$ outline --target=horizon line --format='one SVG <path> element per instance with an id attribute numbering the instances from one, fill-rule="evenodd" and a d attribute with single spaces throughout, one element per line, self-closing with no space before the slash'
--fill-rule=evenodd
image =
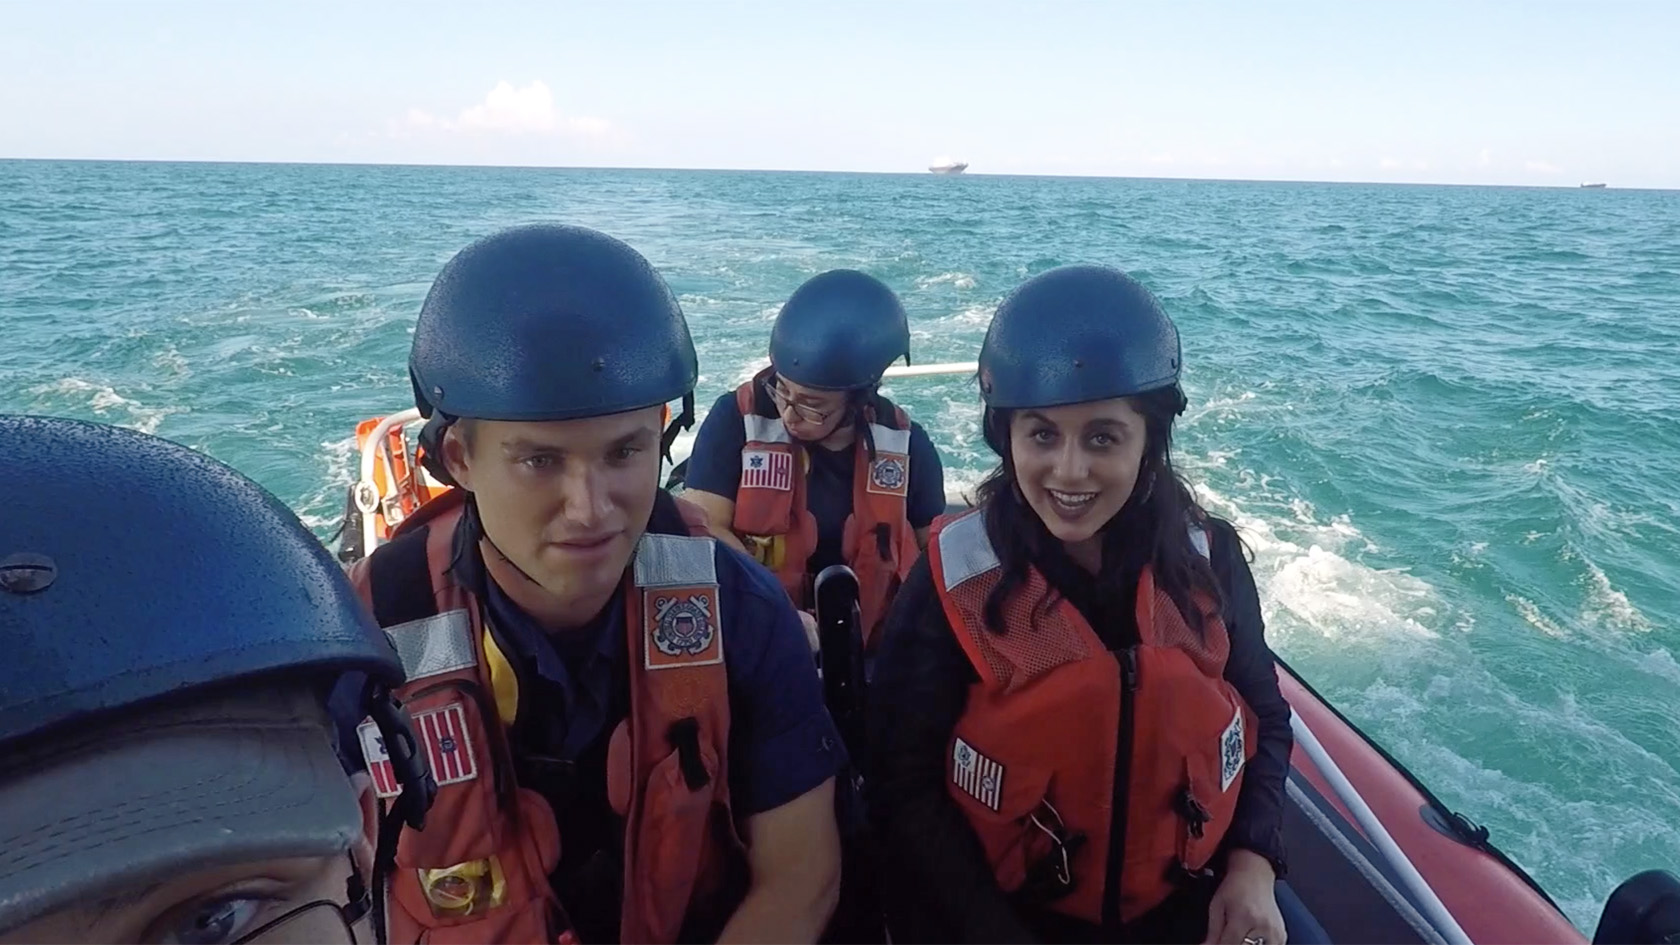
<path id="1" fill-rule="evenodd" d="M 576 165 L 427 162 L 253 160 L 189 158 L 108 158 L 14 157 L 0 156 L 0 163 L 174 164 L 254 166 L 462 169 L 574 171 L 634 171 L 704 173 L 754 173 L 901 176 L 931 178 L 1036 178 L 1093 180 L 1123 180 L 1199 183 L 1264 183 L 1368 186 L 1469 187 L 1524 189 L 1600 189 L 1633 192 L 1680 192 L 1680 187 L 1619 187 L 1606 183 L 1601 187 L 1586 187 L 1587 182 L 1563 184 L 1487 183 L 1439 181 L 1327 180 L 1304 178 L 1181 177 L 1126 174 L 963 172 L 959 174 L 937 174 L 928 170 L 914 171 L 849 170 L 841 169 Z"/>

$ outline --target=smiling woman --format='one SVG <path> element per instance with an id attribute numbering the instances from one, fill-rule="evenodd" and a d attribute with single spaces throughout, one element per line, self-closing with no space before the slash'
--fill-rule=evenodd
<path id="1" fill-rule="evenodd" d="M 1003 300 L 979 357 L 984 436 L 1001 461 L 979 489 L 978 508 L 936 524 L 926 558 L 910 575 L 888 620 L 871 689 L 871 740 L 877 759 L 872 800 L 896 882 L 927 894 L 892 904 L 895 937 L 920 940 L 1284 942 L 1286 930 L 1272 888 L 1282 863 L 1283 789 L 1291 743 L 1289 716 L 1263 636 L 1258 598 L 1233 528 L 1203 512 L 1171 463 L 1171 424 L 1184 409 L 1177 330 L 1150 292 L 1122 273 L 1099 267 L 1064 267 L 1033 278 Z"/>

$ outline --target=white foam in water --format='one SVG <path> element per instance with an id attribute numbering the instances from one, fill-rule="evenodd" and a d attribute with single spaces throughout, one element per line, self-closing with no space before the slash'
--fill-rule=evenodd
<path id="1" fill-rule="evenodd" d="M 990 323 L 998 305 L 996 300 L 987 303 L 970 305 L 953 313 L 945 315 L 926 324 L 939 335 L 944 336 L 953 328 L 985 329 Z"/>
<path id="2" fill-rule="evenodd" d="M 1419 620 L 1436 617 L 1439 609 L 1433 586 L 1400 569 L 1377 569 L 1346 557 L 1345 552 L 1375 550 L 1345 515 L 1321 522 L 1308 502 L 1297 497 L 1288 502 L 1293 521 L 1271 521 L 1246 511 L 1241 503 L 1198 481 L 1196 487 L 1198 499 L 1210 512 L 1231 521 L 1254 554 L 1253 568 L 1269 627 L 1289 632 L 1305 630 L 1327 639 L 1400 635 L 1431 640 L 1438 633 Z M 1274 619 L 1279 608 L 1293 618 L 1287 622 Z"/>
<path id="3" fill-rule="evenodd" d="M 189 412 L 190 408 L 184 406 L 148 407 L 133 399 L 119 394 L 110 386 L 97 384 L 78 378 L 68 377 L 51 384 L 40 385 L 30 389 L 29 393 L 38 397 L 53 396 L 76 398 L 91 394 L 85 405 L 96 415 L 103 420 L 147 434 L 155 434 L 164 419 L 170 415 Z M 126 423 L 122 415 L 112 416 L 112 411 L 120 411 L 127 416 Z"/>
<path id="4" fill-rule="evenodd" d="M 1672 653 L 1663 649 L 1657 649 L 1641 655 L 1636 664 L 1640 670 L 1662 679 L 1670 681 L 1680 688 L 1680 664 Z"/>
<path id="5" fill-rule="evenodd" d="M 318 488 L 298 502 L 299 518 L 309 528 L 319 534 L 335 532 L 344 521 L 345 504 L 349 488 L 359 474 L 360 459 L 356 447 L 356 438 L 353 434 L 342 439 L 325 441 L 320 446 L 322 460 L 320 464 L 325 474 L 320 478 Z"/>
<path id="6" fill-rule="evenodd" d="M 1643 632 L 1652 631 L 1652 623 L 1629 600 L 1625 593 L 1613 587 L 1605 572 L 1591 561 L 1582 557 L 1582 562 L 1587 569 L 1589 580 L 1589 594 L 1582 613 L 1582 621 L 1586 626 L 1605 627 L 1613 630 Z"/>
<path id="7" fill-rule="evenodd" d="M 1526 623 L 1545 634 L 1554 638 L 1563 638 L 1569 635 L 1565 629 L 1542 613 L 1535 603 L 1519 595 L 1507 593 L 1504 598 L 1512 605 Z"/>
<path id="8" fill-rule="evenodd" d="M 741 370 L 737 371 L 732 382 L 728 385 L 728 389 L 733 390 L 743 383 L 749 381 L 765 368 L 771 365 L 767 354 L 755 358 L 748 362 Z"/>
<path id="9" fill-rule="evenodd" d="M 158 367 L 171 373 L 177 378 L 184 378 L 191 374 L 190 368 L 185 358 L 172 343 L 153 358 L 153 363 Z"/>
<path id="10" fill-rule="evenodd" d="M 949 272 L 933 276 L 921 276 L 916 279 L 915 286 L 919 289 L 925 289 L 940 285 L 949 285 L 958 289 L 971 289 L 975 287 L 976 281 L 972 275 L 961 272 Z"/>

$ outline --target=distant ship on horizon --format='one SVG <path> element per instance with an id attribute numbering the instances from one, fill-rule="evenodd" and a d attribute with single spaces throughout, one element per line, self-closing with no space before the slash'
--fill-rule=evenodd
<path id="1" fill-rule="evenodd" d="M 1601 182 L 1584 182 L 1579 185 L 1583 189 L 1605 189 L 1608 184 Z"/>
<path id="2" fill-rule="evenodd" d="M 932 173 L 944 175 L 953 175 L 960 174 L 968 168 L 968 163 L 943 157 L 936 160 L 928 169 Z"/>

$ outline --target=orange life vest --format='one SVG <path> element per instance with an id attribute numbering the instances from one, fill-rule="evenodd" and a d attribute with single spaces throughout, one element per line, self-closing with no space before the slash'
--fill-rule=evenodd
<path id="1" fill-rule="evenodd" d="M 562 839 L 547 799 L 515 783 L 508 732 L 519 709 L 518 678 L 486 624 L 480 599 L 449 576 L 453 538 L 465 502 L 454 489 L 405 522 L 397 537 L 424 528 L 425 557 L 433 615 L 385 628 L 404 661 L 408 682 L 399 692 L 440 787 L 423 832 L 403 827 L 386 893 L 387 938 L 391 942 L 495 943 L 576 941 L 547 878 L 558 862 Z M 741 854 L 729 807 L 726 747 L 730 719 L 712 538 L 648 534 L 642 538 L 625 580 L 631 711 L 612 734 L 607 760 L 608 798 L 625 823 L 621 942 L 675 942 L 690 907 L 709 893 L 730 857 Z M 376 733 L 365 722 L 360 737 L 380 797 L 399 794 Z M 375 606 L 374 559 L 394 548 L 393 542 L 351 568 L 351 576 L 369 607 Z M 691 532 L 704 526 L 685 510 Z"/>
<path id="2" fill-rule="evenodd" d="M 758 394 L 769 375 L 768 370 L 736 389 L 736 402 L 744 420 L 746 436 L 732 526 L 758 561 L 775 573 L 798 609 L 812 607 L 807 563 L 818 544 L 817 524 L 807 507 L 806 449 L 790 435 L 780 418 L 758 413 Z M 902 409 L 895 407 L 891 426 L 870 414 L 867 418 L 876 453 L 872 462 L 862 441 L 854 443 L 853 510 L 843 526 L 842 558 L 857 576 L 865 647 L 870 647 L 892 597 L 920 554 L 906 511 L 910 471 L 910 419 Z"/>
<path id="3" fill-rule="evenodd" d="M 1136 592 L 1139 645 L 1117 653 L 1109 650 L 1074 606 L 1058 595 L 1046 611 L 1048 582 L 1035 568 L 1003 607 L 1006 625 L 1002 634 L 984 628 L 983 606 L 1002 571 L 977 510 L 935 524 L 928 550 L 935 586 L 949 624 L 979 676 L 954 731 L 946 761 L 949 792 L 979 836 L 1002 890 L 1035 898 L 1037 905 L 1102 925 L 1105 900 L 1115 896 L 1119 921 L 1129 922 L 1164 900 L 1182 876 L 1205 869 L 1232 820 L 1246 762 L 1256 752 L 1256 719 L 1244 700 L 1222 676 L 1230 644 L 1217 610 L 1204 602 L 1204 635 L 1197 635 L 1145 567 Z M 1110 849 L 1117 769 L 1127 771 L 1121 860 Z M 1206 536 L 1198 528 L 1191 535 L 1206 555 Z M 1129 745 L 1123 770 L 1116 765 Z M 1118 868 L 1118 890 L 1109 889 Z"/>

